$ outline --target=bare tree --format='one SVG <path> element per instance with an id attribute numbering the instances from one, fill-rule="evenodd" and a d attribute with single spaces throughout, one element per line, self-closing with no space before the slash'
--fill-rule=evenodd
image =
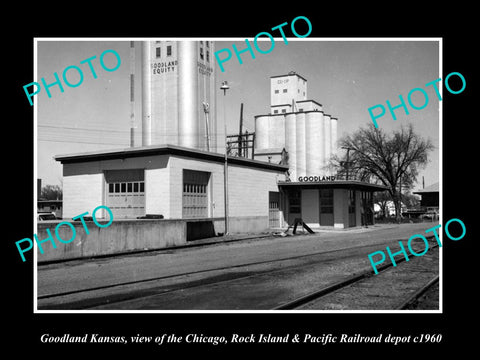
<path id="1" fill-rule="evenodd" d="M 372 123 L 365 128 L 361 128 L 356 132 L 339 140 L 339 146 L 348 150 L 348 161 L 346 157 L 334 159 L 339 173 L 349 173 L 350 178 L 354 177 L 359 180 L 380 183 L 388 187 L 388 191 L 394 204 L 397 220 L 401 215 L 401 189 L 410 189 L 416 180 L 419 167 L 424 167 L 428 162 L 428 154 L 434 147 L 429 139 L 424 139 L 413 131 L 413 125 L 402 126 L 400 130 L 394 132 L 389 136 L 380 128 L 375 128 Z"/>

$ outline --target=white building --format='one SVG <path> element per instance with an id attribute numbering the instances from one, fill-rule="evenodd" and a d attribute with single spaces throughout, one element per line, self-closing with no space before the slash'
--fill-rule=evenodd
<path id="1" fill-rule="evenodd" d="M 101 205 L 107 205 L 112 211 L 115 219 L 133 218 L 147 214 L 161 215 L 166 219 L 209 219 L 217 223 L 216 233 L 224 231 L 225 200 L 224 193 L 224 155 L 172 145 L 154 146 L 120 149 L 77 154 L 60 155 L 55 158 L 63 164 L 63 218 L 70 218 Z M 285 166 L 246 159 L 231 157 L 228 164 L 228 172 L 229 232 L 264 231 L 269 228 L 269 196 L 279 196 L 277 182 L 285 179 Z"/>

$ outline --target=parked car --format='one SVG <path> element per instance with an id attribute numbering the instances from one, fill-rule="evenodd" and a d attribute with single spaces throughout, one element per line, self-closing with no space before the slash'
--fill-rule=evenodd
<path id="1" fill-rule="evenodd" d="M 437 219 L 438 218 L 438 214 L 435 212 L 427 212 L 427 213 L 420 215 L 420 218 L 424 220 L 432 220 L 432 221 Z"/>
<path id="2" fill-rule="evenodd" d="M 42 213 L 38 213 L 38 218 L 37 216 L 38 221 L 52 220 L 56 220 L 57 219 L 54 213 L 50 212 L 40 212 Z"/>

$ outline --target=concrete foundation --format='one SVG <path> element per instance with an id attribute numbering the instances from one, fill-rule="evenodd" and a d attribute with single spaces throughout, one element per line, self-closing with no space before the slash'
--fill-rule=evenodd
<path id="1" fill-rule="evenodd" d="M 69 260 L 92 257 L 116 255 L 125 253 L 149 250 L 154 250 L 186 245 L 188 241 L 192 241 L 216 236 L 224 233 L 224 218 L 207 218 L 203 219 L 166 219 L 152 220 L 148 219 L 116 220 L 109 226 L 105 228 L 100 228 L 92 221 L 85 221 L 89 234 L 86 233 L 81 221 L 70 221 L 74 226 L 76 235 L 72 241 L 67 243 L 61 242 L 55 234 L 55 230 L 60 221 L 48 221 L 39 223 L 36 232 L 39 242 L 49 237 L 47 230 L 48 228 L 55 242 L 55 247 L 50 240 L 42 243 L 43 255 L 37 245 L 38 263 Z M 262 233 L 268 230 L 268 216 L 229 217 L 229 233 L 245 233 L 245 228 L 250 233 Z M 72 230 L 68 225 L 63 225 L 58 228 L 58 236 L 65 241 L 69 241 L 72 237 Z M 107 222 L 100 220 L 100 224 Z"/>
<path id="2" fill-rule="evenodd" d="M 95 225 L 93 221 L 85 221 L 89 234 L 87 234 L 81 222 L 71 222 L 75 228 L 76 236 L 72 241 L 66 244 L 58 240 L 55 234 L 55 228 L 59 222 L 55 221 L 38 224 L 37 233 L 39 241 L 48 238 L 47 228 L 49 229 L 55 242 L 56 248 L 54 248 L 52 242 L 48 241 L 41 244 L 44 252 L 42 255 L 37 247 L 39 263 L 50 261 L 57 261 L 116 254 L 144 250 L 159 249 L 186 244 L 186 233 L 187 223 L 183 220 L 170 220 L 122 220 L 114 221 L 108 228 L 101 228 Z M 64 225 L 58 228 L 58 235 L 67 241 L 72 238 L 72 232 L 69 226 Z"/>

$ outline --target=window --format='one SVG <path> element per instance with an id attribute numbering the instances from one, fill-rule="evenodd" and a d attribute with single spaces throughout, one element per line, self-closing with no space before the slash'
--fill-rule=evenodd
<path id="1" fill-rule="evenodd" d="M 209 47 L 209 41 L 206 41 L 206 45 L 208 49 Z M 207 53 L 208 55 L 208 52 Z"/>
<path id="2" fill-rule="evenodd" d="M 320 189 L 320 204 L 321 204 L 320 208 L 320 212 L 323 214 L 333 214 L 333 189 Z"/>
<path id="3" fill-rule="evenodd" d="M 272 228 L 276 228 L 280 226 L 280 210 L 279 206 L 280 198 L 280 193 L 278 192 L 269 192 L 269 227 Z"/>
<path id="4" fill-rule="evenodd" d="M 283 89 L 283 93 L 287 93 L 287 89 Z"/>
<path id="5" fill-rule="evenodd" d="M 278 88 L 276 91 L 275 89 L 275 94 L 278 94 L 279 92 Z"/>
<path id="6" fill-rule="evenodd" d="M 282 113 L 286 113 L 286 109 L 282 109 Z"/>
<path id="7" fill-rule="evenodd" d="M 161 49 L 160 47 L 156 47 L 156 58 L 160 58 L 161 56 Z"/>
<path id="8" fill-rule="evenodd" d="M 274 110 L 273 112 L 274 114 L 278 114 L 278 110 Z"/>
<path id="9" fill-rule="evenodd" d="M 299 108 L 299 112 L 303 112 L 303 108 Z"/>
<path id="10" fill-rule="evenodd" d="M 200 47 L 200 59 L 203 60 L 204 59 L 203 48 L 204 47 Z"/>
<path id="11" fill-rule="evenodd" d="M 111 193 L 125 193 L 140 192 L 144 192 L 144 183 L 143 181 L 141 182 L 123 182 L 109 183 L 108 186 L 108 192 Z"/>
<path id="12" fill-rule="evenodd" d="M 209 56 L 209 52 L 207 49 L 206 54 L 206 59 L 208 63 L 210 61 Z"/>
<path id="13" fill-rule="evenodd" d="M 173 46 L 169 45 L 167 47 L 167 56 L 171 56 L 172 54 L 172 47 Z"/>

